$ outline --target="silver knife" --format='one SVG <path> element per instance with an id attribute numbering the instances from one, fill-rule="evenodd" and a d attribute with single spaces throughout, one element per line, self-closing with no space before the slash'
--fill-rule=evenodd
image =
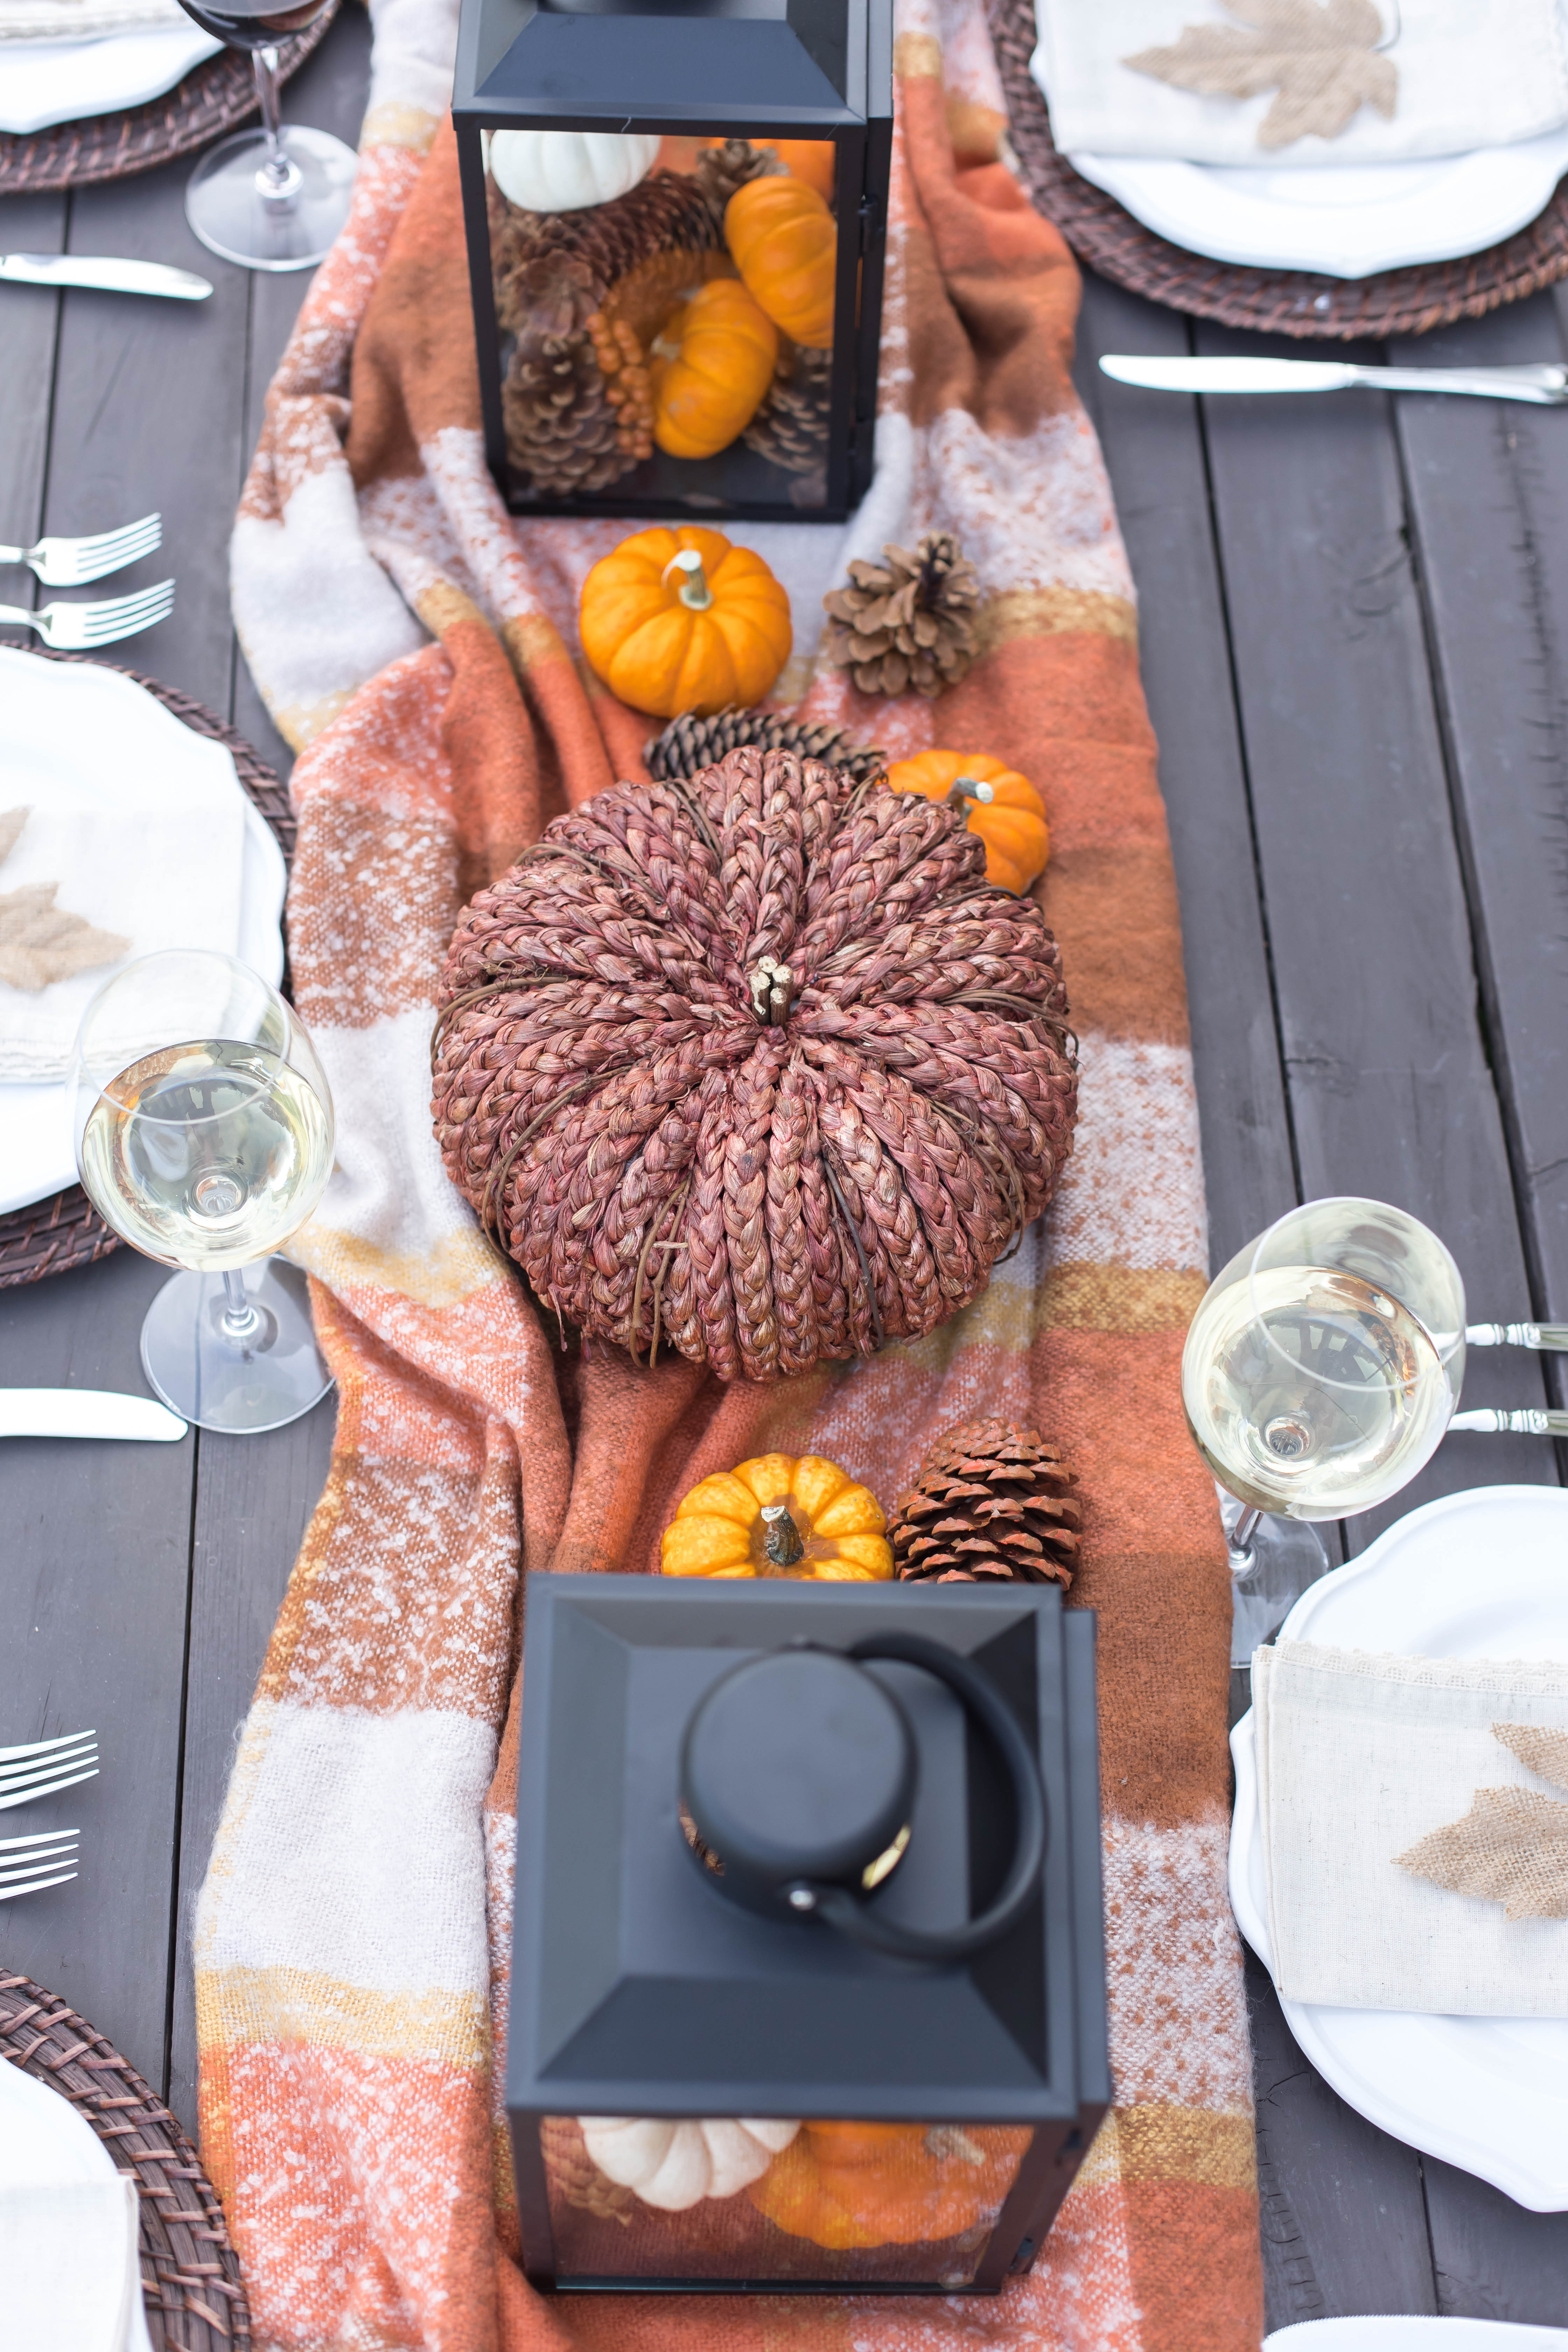
<path id="1" fill-rule="evenodd" d="M 1457 394 L 1549 404 L 1568 404 L 1568 367 L 1559 364 L 1462 368 L 1389 368 L 1335 362 L 1235 357 L 1155 357 L 1114 353 L 1100 357 L 1100 371 L 1116 381 L 1135 386 L 1197 394 L 1282 394 L 1324 392 L 1357 387 Z"/>
<path id="2" fill-rule="evenodd" d="M 0 1387 L 0 1436 L 31 1436 L 174 1442 L 185 1436 L 187 1423 L 163 1406 L 149 1398 L 125 1393 L 79 1389 L 16 1388 Z"/>
<path id="3" fill-rule="evenodd" d="M 17 253 L 0 256 L 0 280 L 42 286 L 89 288 L 192 300 L 205 300 L 214 290 L 211 282 L 194 273 L 167 265 L 133 258 Z"/>

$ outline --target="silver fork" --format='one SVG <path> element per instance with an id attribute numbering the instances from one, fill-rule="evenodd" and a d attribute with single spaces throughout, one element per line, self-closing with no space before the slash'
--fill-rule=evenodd
<path id="1" fill-rule="evenodd" d="M 1467 1326 L 1465 1336 L 1468 1345 L 1474 1347 L 1510 1345 L 1547 1351 L 1568 1351 L 1568 1325 L 1531 1322 L 1507 1324 L 1488 1323 Z"/>
<path id="2" fill-rule="evenodd" d="M 161 514 L 154 513 L 113 531 L 82 538 L 46 537 L 30 548 L 0 545 L 0 564 L 26 564 L 42 583 L 53 586 L 80 586 L 123 567 L 157 550 L 162 542 Z"/>
<path id="3" fill-rule="evenodd" d="M 99 1769 L 95 1730 L 0 1750 L 0 1811 L 28 1802 L 96 1777 Z"/>
<path id="4" fill-rule="evenodd" d="M 1519 1433 L 1538 1435 L 1568 1436 L 1568 1411 L 1535 1408 L 1516 1409 L 1477 1409 L 1454 1414 L 1447 1426 L 1451 1431 L 1488 1433 Z"/>
<path id="5" fill-rule="evenodd" d="M 174 604 L 174 582 L 169 580 L 129 595 L 100 603 L 52 604 L 36 611 L 0 605 L 0 625 L 24 625 L 36 630 L 53 649 L 69 651 L 89 650 L 149 628 L 166 617 Z"/>
<path id="6" fill-rule="evenodd" d="M 79 1831 L 75 1829 L 0 1842 L 0 1902 L 66 1883 L 77 1876 Z"/>

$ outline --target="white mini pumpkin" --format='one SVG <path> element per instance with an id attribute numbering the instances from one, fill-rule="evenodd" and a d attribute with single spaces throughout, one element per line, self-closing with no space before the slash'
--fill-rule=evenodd
<path id="1" fill-rule="evenodd" d="M 608 202 L 630 191 L 651 172 L 661 142 L 658 135 L 517 131 L 495 131 L 488 136 L 489 170 L 501 192 L 513 205 L 535 212 L 566 212 Z"/>
<path id="2" fill-rule="evenodd" d="M 690 2121 L 585 2116 L 578 2119 L 591 2160 L 611 2181 L 633 2189 L 646 2204 L 668 2211 L 684 2210 L 706 2197 L 728 2198 L 760 2178 L 801 2128 L 796 2121 L 742 2119 Z"/>

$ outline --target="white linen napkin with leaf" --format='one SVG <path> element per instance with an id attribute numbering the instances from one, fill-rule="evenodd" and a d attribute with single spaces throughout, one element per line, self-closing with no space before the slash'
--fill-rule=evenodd
<path id="1" fill-rule="evenodd" d="M 1568 123 L 1568 58 L 1559 0 L 1036 0 L 1039 42 L 1030 68 L 1049 105 L 1053 138 L 1059 151 L 1115 157 L 1165 157 L 1208 164 L 1312 168 L 1405 161 L 1512 144 Z"/>
<path id="2" fill-rule="evenodd" d="M 1307 2003 L 1423 2013 L 1568 2017 L 1568 1916 L 1521 1913 L 1511 1898 L 1533 1874 L 1507 1866 L 1506 1839 L 1548 1841 L 1568 1790 L 1542 1776 L 1568 1743 L 1544 1735 L 1568 1733 L 1568 1662 L 1434 1659 L 1361 1652 L 1282 1639 L 1254 1653 L 1252 1683 L 1259 1811 L 1273 1974 L 1281 1995 Z"/>
<path id="3" fill-rule="evenodd" d="M 30 778 L 25 760 L 7 761 L 0 782 L 0 1081 L 37 1082 L 64 1076 L 83 1010 L 104 980 L 127 958 L 170 947 L 208 948 L 233 954 L 239 939 L 245 814 L 237 793 L 214 793 L 206 780 L 164 777 L 155 795 L 133 792 L 117 799 L 111 762 L 100 786 L 59 774 Z"/>

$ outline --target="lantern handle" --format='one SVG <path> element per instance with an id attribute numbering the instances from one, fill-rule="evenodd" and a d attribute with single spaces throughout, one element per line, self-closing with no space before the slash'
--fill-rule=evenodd
<path id="1" fill-rule="evenodd" d="M 1037 1760 L 1015 1714 L 989 1677 L 951 1649 L 920 1634 L 890 1633 L 862 1638 L 841 1654 L 855 1661 L 885 1660 L 919 1666 L 946 1684 L 991 1738 L 1011 1780 L 1016 1811 L 1016 1834 L 1011 1864 L 995 1900 L 973 1919 L 947 1930 L 923 1930 L 904 1927 L 865 1905 L 841 1886 L 811 1882 L 790 1891 L 792 1907 L 811 1913 L 855 1941 L 889 1955 L 933 1962 L 964 1959 L 997 1939 L 1017 1922 L 1034 1895 L 1043 1869 L 1047 1832 L 1046 1800 Z"/>

